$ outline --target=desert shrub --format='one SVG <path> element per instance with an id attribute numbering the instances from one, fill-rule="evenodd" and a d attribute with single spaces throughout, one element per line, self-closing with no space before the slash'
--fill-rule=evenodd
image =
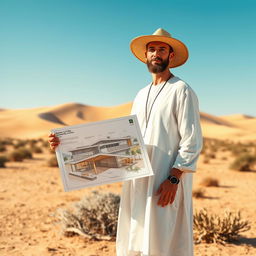
<path id="1" fill-rule="evenodd" d="M 12 161 L 18 162 L 23 161 L 24 157 L 23 156 L 18 150 L 15 150 L 11 152 L 8 157 L 9 160 Z"/>
<path id="2" fill-rule="evenodd" d="M 206 157 L 213 159 L 217 158 L 216 157 L 215 153 L 209 153 L 209 155 L 208 153 Z"/>
<path id="3" fill-rule="evenodd" d="M 5 145 L 0 143 L 0 152 L 5 152 L 6 150 L 6 146 Z"/>
<path id="4" fill-rule="evenodd" d="M 52 157 L 48 159 L 47 164 L 47 166 L 52 167 L 58 167 L 58 164 L 56 156 L 52 156 Z"/>
<path id="5" fill-rule="evenodd" d="M 16 149 L 10 153 L 8 159 L 11 161 L 21 161 L 25 159 L 32 159 L 33 157 L 31 151 L 25 148 L 19 148 L 17 149 Z"/>
<path id="6" fill-rule="evenodd" d="M 192 193 L 193 197 L 198 198 L 204 198 L 205 196 L 205 190 L 203 188 L 199 188 L 194 190 L 193 191 Z"/>
<path id="7" fill-rule="evenodd" d="M 225 212 L 224 216 L 222 217 L 218 215 L 212 215 L 208 213 L 206 209 L 203 209 L 196 213 L 193 220 L 194 226 L 194 238 L 196 243 L 206 242 L 207 243 L 219 243 L 224 244 L 227 242 L 231 242 L 237 240 L 242 232 L 249 230 L 250 228 L 249 222 L 241 220 L 241 216 L 240 212 L 236 213 L 230 212 Z"/>
<path id="8" fill-rule="evenodd" d="M 42 147 L 47 148 L 51 147 L 49 146 L 49 142 L 44 140 L 42 140 L 41 143 Z"/>
<path id="9" fill-rule="evenodd" d="M 253 144 L 249 143 L 250 144 L 246 143 L 248 144 L 244 143 L 240 143 L 241 142 L 237 143 L 230 143 L 227 145 L 227 149 L 235 156 L 238 156 L 242 154 L 249 153 L 250 153 L 251 149 L 251 148 Z"/>
<path id="10" fill-rule="evenodd" d="M 19 149 L 17 148 L 22 148 L 26 146 L 28 142 L 27 140 L 19 140 L 14 144 L 14 148 Z"/>
<path id="11" fill-rule="evenodd" d="M 239 146 L 235 146 L 235 147 L 231 149 L 232 154 L 235 156 L 242 154 L 247 153 L 249 152 L 248 148 L 244 147 L 245 146 L 237 145 Z"/>
<path id="12" fill-rule="evenodd" d="M 31 151 L 34 153 L 42 153 L 43 152 L 41 148 L 35 145 L 32 145 L 31 147 Z"/>
<path id="13" fill-rule="evenodd" d="M 234 163 L 231 163 L 230 168 L 235 170 L 244 171 L 252 171 L 252 167 L 255 163 L 256 165 L 256 156 L 254 155 L 247 154 L 243 154 L 239 156 L 232 162 Z"/>
<path id="14" fill-rule="evenodd" d="M 23 147 L 16 149 L 20 152 L 24 159 L 32 159 L 33 157 L 31 150 L 28 149 L 24 147 Z"/>
<path id="15" fill-rule="evenodd" d="M 202 151 L 201 149 L 201 154 L 204 154 L 206 152 L 207 148 L 207 142 L 204 138 L 203 142 Z"/>
<path id="16" fill-rule="evenodd" d="M 8 161 L 7 157 L 3 156 L 0 156 L 0 168 L 4 168 L 5 167 L 5 163 Z"/>
<path id="17" fill-rule="evenodd" d="M 100 193 L 94 190 L 91 195 L 86 197 L 75 205 L 73 212 L 65 210 L 60 210 L 59 215 L 60 221 L 63 227 L 64 235 L 68 236 L 79 235 L 93 239 L 104 240 L 110 240 L 116 238 L 117 225 L 118 213 L 120 201 L 120 196 L 112 193 Z"/>
<path id="18" fill-rule="evenodd" d="M 206 177 L 201 183 L 201 185 L 203 185 L 207 187 L 212 187 L 210 186 L 217 187 L 219 186 L 219 181 L 217 179 L 210 177 Z"/>
<path id="19" fill-rule="evenodd" d="M 205 154 L 203 161 L 203 163 L 207 164 L 210 163 L 210 158 L 206 155 Z"/>
<path id="20" fill-rule="evenodd" d="M 30 147 L 32 147 L 36 145 L 38 141 L 35 139 L 32 139 L 28 140 L 28 143 Z"/>
<path id="21" fill-rule="evenodd" d="M 5 145 L 13 145 L 13 139 L 11 138 L 3 138 L 1 139 L 0 140 L 0 144 Z"/>
<path id="22" fill-rule="evenodd" d="M 226 152 L 228 150 L 226 149 L 228 148 L 225 147 L 221 148 L 222 153 L 223 152 Z"/>

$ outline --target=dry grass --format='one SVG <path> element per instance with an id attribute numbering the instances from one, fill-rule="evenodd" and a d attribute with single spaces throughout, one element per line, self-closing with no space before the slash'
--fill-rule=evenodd
<path id="1" fill-rule="evenodd" d="M 252 171 L 253 169 L 253 167 L 256 163 L 256 155 L 246 154 L 241 154 L 243 155 L 238 156 L 230 166 L 230 168 L 235 170 L 242 171 Z"/>
<path id="2" fill-rule="evenodd" d="M 9 160 L 4 156 L 0 156 L 0 168 L 4 168 L 5 167 L 5 163 Z"/>
<path id="3" fill-rule="evenodd" d="M 31 147 L 31 151 L 34 153 L 43 153 L 43 152 L 42 148 L 36 145 L 32 145 Z"/>
<path id="4" fill-rule="evenodd" d="M 58 164 L 56 156 L 55 155 L 53 156 L 52 157 L 48 159 L 47 164 L 47 166 L 52 167 L 58 167 Z"/>
<path id="5" fill-rule="evenodd" d="M 203 188 L 200 188 L 193 190 L 192 195 L 194 198 L 204 198 L 205 196 L 205 190 Z"/>
<path id="6" fill-rule="evenodd" d="M 205 154 L 203 161 L 203 163 L 208 164 L 210 163 L 210 158 L 206 155 Z"/>
<path id="7" fill-rule="evenodd" d="M 231 242 L 237 240 L 239 237 L 241 232 L 248 231 L 250 228 L 249 222 L 241 220 L 241 216 L 240 212 L 236 213 L 229 212 L 225 212 L 224 216 L 222 217 L 218 215 L 210 215 L 205 208 L 194 215 L 194 238 L 196 243 L 206 242 L 207 243 L 217 243 L 224 244 L 227 242 Z"/>
<path id="8" fill-rule="evenodd" d="M 6 146 L 5 145 L 0 143 L 0 152 L 5 152 L 6 150 Z"/>
<path id="9" fill-rule="evenodd" d="M 33 157 L 31 150 L 28 149 L 24 147 L 19 147 L 21 148 L 18 148 L 14 150 L 9 154 L 8 159 L 11 161 L 23 161 L 25 159 L 32 159 Z"/>
<path id="10" fill-rule="evenodd" d="M 210 177 L 206 177 L 206 179 L 205 177 L 201 183 L 201 185 L 208 187 L 219 187 L 219 181 L 217 179 Z"/>
<path id="11" fill-rule="evenodd" d="M 117 225 L 118 213 L 120 200 L 120 196 L 112 193 L 100 193 L 94 190 L 91 195 L 86 197 L 81 201 L 76 204 L 73 212 L 65 210 L 59 210 L 58 214 L 63 228 L 64 234 L 67 236 L 80 235 L 89 238 L 99 240 L 110 240 L 116 237 Z"/>

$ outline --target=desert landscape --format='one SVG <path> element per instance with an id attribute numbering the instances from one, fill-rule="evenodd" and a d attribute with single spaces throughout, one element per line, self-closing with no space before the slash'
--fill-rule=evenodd
<path id="1" fill-rule="evenodd" d="M 1 207 L 0 212 L 0 255 L 28 256 L 39 255 L 78 256 L 115 255 L 115 239 L 103 240 L 90 238 L 85 235 L 65 234 L 61 220 L 61 212 L 67 210 L 72 211 L 74 204 L 91 195 L 93 191 L 120 194 L 122 183 L 117 183 L 89 188 L 64 193 L 59 170 L 56 164 L 55 154 L 49 150 L 47 139 L 50 129 L 64 126 L 90 122 L 129 115 L 132 102 L 114 107 L 97 107 L 74 103 L 68 103 L 62 105 L 30 109 L 0 109 L 0 167 L 0 177 L 1 181 L 0 194 Z M 194 176 L 193 194 L 195 214 L 204 209 L 212 216 L 223 218 L 226 212 L 241 213 L 241 222 L 249 222 L 239 234 L 237 240 L 224 243 L 217 239 L 216 243 L 207 243 L 204 239 L 200 242 L 195 238 L 195 256 L 256 255 L 256 165 L 256 118 L 240 114 L 228 116 L 215 116 L 205 113 L 201 113 L 201 121 L 204 138 L 204 147 L 199 159 L 197 172 Z M 211 237 L 210 230 L 208 229 L 207 238 Z"/>

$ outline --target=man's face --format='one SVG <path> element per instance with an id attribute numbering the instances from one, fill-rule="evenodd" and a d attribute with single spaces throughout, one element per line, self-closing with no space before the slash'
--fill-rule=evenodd
<path id="1" fill-rule="evenodd" d="M 150 42 L 147 46 L 146 53 L 145 53 L 147 61 L 147 65 L 150 72 L 153 73 L 160 73 L 164 71 L 168 68 L 169 64 L 170 58 L 174 56 L 174 53 L 170 53 L 170 48 L 168 44 L 160 42 Z"/>

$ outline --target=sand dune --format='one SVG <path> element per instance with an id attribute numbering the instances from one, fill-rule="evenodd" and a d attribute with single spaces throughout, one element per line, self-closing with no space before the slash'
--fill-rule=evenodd
<path id="1" fill-rule="evenodd" d="M 234 122 L 236 121 L 240 121 L 247 120 L 256 119 L 252 116 L 240 114 L 233 114 L 235 115 L 231 115 L 223 116 L 221 117 L 227 120 L 234 121 Z"/>
<path id="2" fill-rule="evenodd" d="M 241 114 L 237 114 L 233 115 L 217 117 L 206 114 L 206 118 L 210 118 L 210 121 L 204 121 L 204 118 L 202 118 L 203 113 L 201 113 L 201 117 L 203 133 L 205 137 L 231 140 L 238 141 L 249 141 L 256 140 L 256 118 L 249 116 Z"/>
<path id="3" fill-rule="evenodd" d="M 224 118 L 219 117 L 215 116 L 202 112 L 200 114 L 201 123 L 204 124 L 217 125 L 221 125 L 229 127 L 235 127 L 235 125 L 231 122 L 230 122 Z"/>
<path id="4" fill-rule="evenodd" d="M 123 105 L 108 107 L 101 107 L 85 105 L 77 103 L 69 103 L 48 107 L 25 109 L 0 109 L 0 137 L 33 138 L 46 137 L 50 130 L 49 129 L 70 125 L 92 122 L 129 115 L 131 109 L 132 103 L 121 104 Z M 202 112 L 201 113 L 201 123 L 204 137 L 223 139 L 240 140 L 256 140 L 256 118 L 240 114 L 219 117 Z"/>
<path id="5" fill-rule="evenodd" d="M 121 105 L 112 107 L 98 107 L 85 105 L 74 103 L 68 103 L 52 107 L 41 107 L 41 108 L 6 110 L 0 112 L 0 137 L 27 138 L 31 138 L 46 137 L 50 130 L 50 129 L 64 126 L 65 125 L 71 125 L 90 122 L 129 115 L 131 107 L 131 103 Z"/>
<path id="6" fill-rule="evenodd" d="M 251 116 L 246 115 L 242 115 L 238 114 L 237 115 L 223 116 L 224 119 L 229 121 L 236 125 L 236 126 L 241 128 L 245 130 L 256 132 L 256 118 Z"/>

